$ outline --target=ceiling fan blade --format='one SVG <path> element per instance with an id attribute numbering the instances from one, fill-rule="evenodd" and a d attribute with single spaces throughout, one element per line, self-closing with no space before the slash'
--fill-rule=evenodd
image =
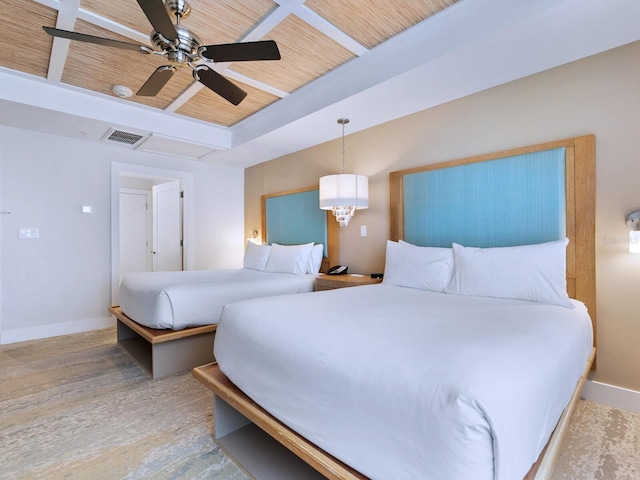
<path id="1" fill-rule="evenodd" d="M 161 34 L 166 40 L 173 41 L 178 38 L 178 34 L 165 7 L 163 0 L 136 0 L 156 32 Z"/>
<path id="2" fill-rule="evenodd" d="M 136 93 L 137 96 L 156 96 L 160 91 L 171 78 L 177 69 L 171 65 L 165 65 L 156 69 L 154 73 L 153 73 Z"/>
<path id="3" fill-rule="evenodd" d="M 151 53 L 153 50 L 149 47 L 141 45 L 89 35 L 43 26 L 44 31 L 52 36 L 57 37 L 101 45 L 106 46 L 113 47 L 135 51 L 142 53 Z"/>
<path id="4" fill-rule="evenodd" d="M 237 105 L 246 97 L 247 93 L 239 87 L 214 70 L 202 65 L 193 71 L 194 78 L 207 87 L 234 105 Z"/>
<path id="5" fill-rule="evenodd" d="M 202 46 L 201 57 L 218 62 L 253 61 L 260 60 L 280 60 L 281 56 L 279 50 L 275 41 L 271 40 L 225 44 Z"/>

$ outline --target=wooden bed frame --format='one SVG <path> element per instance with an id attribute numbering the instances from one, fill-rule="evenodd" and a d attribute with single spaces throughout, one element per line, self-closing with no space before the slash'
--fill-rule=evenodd
<path id="1" fill-rule="evenodd" d="M 124 314 L 119 306 L 114 305 L 108 307 L 109 312 L 116 317 L 117 335 L 117 341 L 138 364 L 154 379 L 189 370 L 197 366 L 207 364 L 214 361 L 213 348 L 214 337 L 217 325 L 210 325 L 187 328 L 179 331 L 149 328 L 139 324 Z M 329 211 L 326 216 L 327 226 L 327 251 L 328 257 L 324 257 L 320 271 L 325 273 L 331 265 L 338 264 L 339 252 L 339 234 L 338 225 Z M 266 241 L 267 226 L 266 211 L 266 198 L 289 195 L 319 189 L 315 186 L 306 188 L 285 191 L 262 196 L 262 223 L 263 241 Z"/>
<path id="2" fill-rule="evenodd" d="M 160 378 L 177 373 L 187 371 L 195 366 L 214 362 L 213 345 L 217 324 L 189 328 L 182 330 L 169 330 L 148 328 L 137 323 L 123 313 L 119 306 L 110 306 L 107 310 L 116 317 L 117 327 L 117 341 L 127 352 L 153 379 Z"/>
<path id="3" fill-rule="evenodd" d="M 571 398 L 539 459 L 525 476 L 524 480 L 550 479 L 562 440 L 565 434 L 572 414 L 590 370 L 595 367 L 596 300 L 595 279 L 595 135 L 583 136 L 423 167 L 390 173 L 390 239 L 397 240 L 402 238 L 403 221 L 402 210 L 402 181 L 403 175 L 420 171 L 513 156 L 543 150 L 565 147 L 566 201 L 567 206 L 566 231 L 570 241 L 567 251 L 567 289 L 571 297 L 582 301 L 587 306 L 593 323 L 594 347 Z M 254 402 L 228 380 L 215 363 L 194 368 L 192 375 L 214 392 L 214 437 L 219 445 L 242 466 L 243 461 L 226 447 L 226 439 L 238 432 L 254 424 L 296 456 L 325 477 L 331 479 L 362 480 L 364 476 L 328 454 L 280 422 Z M 285 479 L 284 475 L 276 477 Z"/>

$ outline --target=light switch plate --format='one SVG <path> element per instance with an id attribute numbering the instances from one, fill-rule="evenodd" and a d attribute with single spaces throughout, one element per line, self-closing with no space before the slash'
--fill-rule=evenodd
<path id="1" fill-rule="evenodd" d="M 39 228 L 24 227 L 20 227 L 19 230 L 18 234 L 19 238 L 24 239 L 28 239 L 39 238 Z"/>

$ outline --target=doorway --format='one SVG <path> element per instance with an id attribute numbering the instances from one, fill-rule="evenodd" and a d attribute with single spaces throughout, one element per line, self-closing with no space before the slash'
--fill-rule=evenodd
<path id="1" fill-rule="evenodd" d="M 190 217 L 188 208 L 192 182 L 192 174 L 114 163 L 112 170 L 112 304 L 117 306 L 120 281 L 126 273 L 138 271 L 164 271 L 189 269 L 191 264 L 190 252 L 188 248 Z"/>

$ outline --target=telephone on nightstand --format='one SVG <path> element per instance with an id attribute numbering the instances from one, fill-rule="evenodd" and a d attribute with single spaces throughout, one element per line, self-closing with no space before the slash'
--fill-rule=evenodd
<path id="1" fill-rule="evenodd" d="M 348 270 L 348 266 L 337 265 L 332 267 L 327 271 L 328 276 L 329 275 L 340 275 L 347 274 Z"/>

